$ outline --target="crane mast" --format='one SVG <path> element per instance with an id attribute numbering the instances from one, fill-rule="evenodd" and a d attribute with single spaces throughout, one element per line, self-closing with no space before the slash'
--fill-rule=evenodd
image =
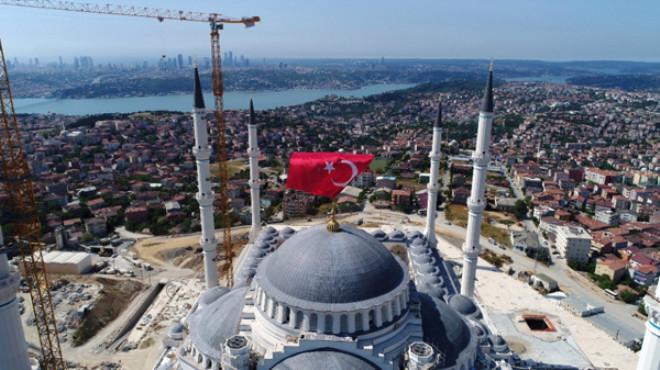
<path id="1" fill-rule="evenodd" d="M 223 28 L 222 24 L 211 21 L 211 33 L 213 94 L 215 103 L 216 132 L 217 136 L 219 173 L 218 172 L 220 186 L 219 193 L 220 213 L 223 229 L 223 242 L 222 240 L 224 263 L 220 276 L 225 275 L 228 288 L 233 286 L 233 253 L 231 231 L 231 223 L 228 194 L 227 193 L 227 183 L 229 178 L 227 164 L 228 157 L 226 143 L 226 126 L 224 116 L 224 95 L 220 42 L 220 32 Z"/>
<path id="2" fill-rule="evenodd" d="M 22 146 L 20 129 L 16 117 L 13 100 L 2 44 L 0 41 L 0 122 L 1 126 L 0 145 L 0 159 L 2 163 L 2 172 L 4 188 L 9 196 L 9 213 L 13 222 L 13 233 L 19 245 L 21 254 L 21 260 L 29 290 L 43 358 L 43 370 L 65 370 L 65 365 L 62 355 L 59 341 L 47 274 L 45 269 L 40 240 L 41 229 L 30 170 Z"/>

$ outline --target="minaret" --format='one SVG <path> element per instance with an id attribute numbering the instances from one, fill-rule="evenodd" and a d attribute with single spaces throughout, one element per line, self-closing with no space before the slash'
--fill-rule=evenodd
<path id="1" fill-rule="evenodd" d="M 648 320 L 646 324 L 646 330 L 643 341 L 642 348 L 639 353 L 639 360 L 637 366 L 637 370 L 641 370 L 660 369 L 660 283 L 656 287 L 655 296 L 654 298 L 647 294 L 644 299 L 646 302 Z"/>
<path id="2" fill-rule="evenodd" d="M 436 245 L 435 223 L 437 215 L 437 198 L 438 188 L 439 166 L 441 156 L 441 152 L 442 116 L 442 106 L 439 102 L 437 118 L 433 125 L 433 131 L 432 148 L 429 156 L 430 160 L 430 177 L 427 189 L 428 194 L 427 207 L 426 236 L 429 243 L 432 247 Z"/>
<path id="3" fill-rule="evenodd" d="M 4 250 L 4 243 L 1 228 L 0 231 L 0 367 L 4 369 L 28 370 L 31 368 L 29 362 L 27 345 L 19 312 L 19 306 L 16 296 L 17 289 L 20 283 L 20 275 L 11 271 L 9 265 L 7 256 Z"/>
<path id="4" fill-rule="evenodd" d="M 197 164 L 198 192 L 196 196 L 199 205 L 202 234 L 200 238 L 200 245 L 203 250 L 205 279 L 207 288 L 212 288 L 218 285 L 218 274 L 215 262 L 217 243 L 215 236 L 214 217 L 214 193 L 211 188 L 210 179 L 209 161 L 211 153 L 211 148 L 209 144 L 207 122 L 203 116 L 205 109 L 205 105 L 198 70 L 196 67 L 194 73 L 194 105 L 192 113 L 195 142 L 193 149 Z"/>
<path id="5" fill-rule="evenodd" d="M 248 142 L 249 146 L 248 150 L 250 174 L 251 210 L 252 223 L 250 233 L 250 242 L 254 241 L 258 235 L 261 229 L 260 184 L 258 158 L 260 153 L 257 141 L 257 126 L 255 122 L 255 116 L 252 98 L 250 101 L 250 115 L 248 125 Z"/>
<path id="6" fill-rule="evenodd" d="M 484 195 L 486 184 L 486 174 L 489 161 L 489 147 L 491 139 L 491 131 L 493 119 L 493 94 L 492 89 L 493 69 L 491 64 L 489 70 L 488 78 L 482 105 L 479 115 L 478 128 L 476 146 L 472 156 L 473 162 L 473 170 L 471 194 L 467 202 L 468 210 L 468 221 L 466 239 L 463 247 L 464 257 L 461 287 L 461 294 L 469 298 L 473 298 L 477 261 L 480 251 L 480 232 L 483 212 L 486 206 L 486 201 Z"/>

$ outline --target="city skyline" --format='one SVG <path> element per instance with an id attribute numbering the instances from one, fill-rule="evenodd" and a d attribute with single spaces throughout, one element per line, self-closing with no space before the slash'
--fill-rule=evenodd
<path id="1" fill-rule="evenodd" d="M 248 31 L 238 27 L 227 27 L 223 34 L 223 49 L 255 58 L 374 58 L 488 59 L 549 60 L 615 60 L 660 61 L 660 51 L 649 47 L 660 32 L 660 26 L 652 17 L 660 11 L 660 3 L 648 0 L 639 1 L 633 8 L 628 4 L 590 0 L 577 3 L 537 2 L 533 4 L 520 0 L 506 0 L 493 4 L 469 1 L 458 4 L 423 1 L 407 4 L 403 13 L 401 4 L 391 1 L 353 4 L 343 0 L 325 4 L 295 1 L 283 6 L 269 3 L 262 0 L 249 2 L 228 2 L 219 7 L 208 1 L 199 1 L 193 6 L 180 1 L 135 1 L 117 1 L 121 4 L 207 11 L 220 11 L 231 16 L 260 15 L 264 21 Z M 169 21 L 159 24 L 149 20 L 2 6 L 0 14 L 0 33 L 6 45 L 11 45 L 11 55 L 21 58 L 37 57 L 56 60 L 59 56 L 90 55 L 100 59 L 141 59 L 180 53 L 203 59 L 208 53 L 208 25 Z"/>

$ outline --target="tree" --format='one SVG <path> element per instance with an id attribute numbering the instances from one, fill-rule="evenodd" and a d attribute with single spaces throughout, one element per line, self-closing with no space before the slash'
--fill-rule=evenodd
<path id="1" fill-rule="evenodd" d="M 527 204 L 522 200 L 517 200 L 514 205 L 514 213 L 515 215 L 518 220 L 523 220 L 526 216 L 528 209 Z"/>

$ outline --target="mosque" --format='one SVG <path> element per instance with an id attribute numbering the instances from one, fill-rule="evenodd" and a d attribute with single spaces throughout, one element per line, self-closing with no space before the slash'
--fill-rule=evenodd
<path id="1" fill-rule="evenodd" d="M 457 370 L 507 368 L 515 357 L 501 336 L 492 334 L 479 306 L 470 293 L 462 294 L 457 276 L 435 248 L 435 206 L 429 206 L 426 233 L 376 230 L 370 233 L 354 226 L 328 223 L 297 230 L 287 227 L 261 229 L 259 210 L 258 148 L 253 106 L 248 125 L 253 218 L 250 242 L 239 256 L 234 273 L 235 284 L 231 289 L 219 286 L 214 263 L 216 241 L 211 230 L 203 230 L 201 244 L 204 250 L 207 290 L 200 296 L 197 307 L 184 324 L 176 324 L 169 329 L 168 340 L 177 359 L 162 368 L 183 370 L 220 369 L 334 370 L 363 369 L 448 369 Z M 212 211 L 212 204 L 203 201 L 209 194 L 208 176 L 203 175 L 208 169 L 206 123 L 201 115 L 204 105 L 199 79 L 196 75 L 194 119 L 198 168 L 202 174 L 199 178 L 199 194 L 202 222 Z M 479 125 L 480 144 L 485 148 L 478 157 L 486 160 L 493 114 L 492 69 L 489 74 Z M 433 126 L 433 142 L 431 155 L 431 180 L 428 187 L 430 204 L 436 203 L 442 117 L 440 110 Z M 473 199 L 483 199 L 483 188 L 476 188 Z M 405 253 L 393 253 L 393 246 L 405 246 Z M 471 248 L 465 258 L 472 258 L 475 251 Z M 467 275 L 474 279 L 474 271 L 462 272 Z"/>

